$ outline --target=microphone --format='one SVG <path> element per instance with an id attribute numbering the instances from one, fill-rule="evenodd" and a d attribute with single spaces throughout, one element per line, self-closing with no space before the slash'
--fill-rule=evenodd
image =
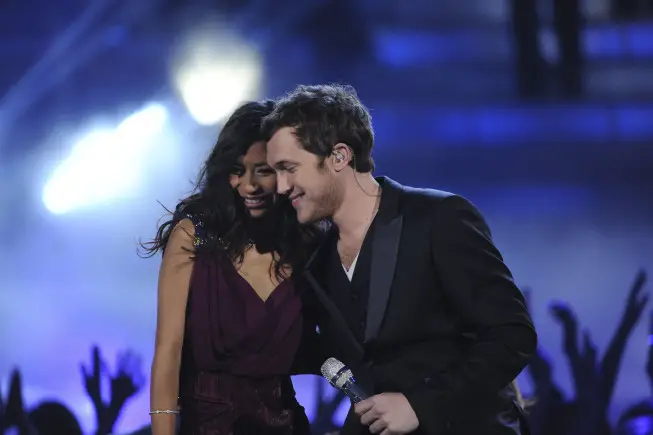
<path id="1" fill-rule="evenodd" d="M 342 391 L 350 398 L 353 403 L 358 403 L 370 397 L 357 383 L 350 369 L 347 367 L 340 361 L 332 357 L 326 360 L 321 367 L 322 376 L 334 387 Z"/>

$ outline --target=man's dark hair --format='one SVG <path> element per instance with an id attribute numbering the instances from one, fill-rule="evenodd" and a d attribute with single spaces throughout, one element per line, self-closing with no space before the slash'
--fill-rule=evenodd
<path id="1" fill-rule="evenodd" d="M 334 84 L 330 85 L 300 85 L 278 101 L 275 108 L 263 121 L 263 134 L 268 140 L 280 129 L 286 127 L 295 127 L 295 134 L 304 149 L 322 158 L 322 161 L 332 153 L 335 144 L 344 143 L 350 147 L 354 155 L 350 164 L 357 172 L 370 172 L 374 170 L 374 164 L 371 154 L 374 143 L 374 135 L 370 115 L 366 107 L 360 101 L 354 88 L 350 86 Z"/>

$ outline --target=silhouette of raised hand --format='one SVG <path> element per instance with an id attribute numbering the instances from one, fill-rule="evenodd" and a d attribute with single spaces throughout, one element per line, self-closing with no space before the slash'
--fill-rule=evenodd
<path id="1" fill-rule="evenodd" d="M 9 392 L 6 407 L 6 414 L 10 421 L 19 426 L 24 419 L 25 415 L 22 393 L 22 377 L 19 371 L 16 368 L 12 373 Z"/>
<path id="2" fill-rule="evenodd" d="M 116 407 L 122 407 L 127 400 L 139 392 L 145 383 L 145 377 L 142 370 L 142 362 L 140 356 L 130 350 L 118 354 L 117 361 L 117 367 L 116 374 L 111 377 L 111 406 Z"/>
<path id="3" fill-rule="evenodd" d="M 591 335 L 589 331 L 584 331 L 583 335 L 582 346 L 579 360 L 581 369 L 579 379 L 580 390 L 576 392 L 577 397 L 592 397 L 594 394 L 598 379 L 598 368 L 597 349 L 591 338 Z"/>
<path id="4" fill-rule="evenodd" d="M 651 389 L 651 393 L 653 396 L 653 310 L 649 315 L 649 327 L 648 334 L 649 332 L 648 354 L 646 366 L 646 372 L 649 380 L 649 384 Z"/>
<path id="5" fill-rule="evenodd" d="M 93 346 L 92 349 L 91 364 L 89 368 L 81 362 L 80 367 L 86 391 L 97 411 L 102 406 L 101 383 L 102 375 L 107 372 L 106 364 L 102 358 L 98 346 Z"/>
<path id="6" fill-rule="evenodd" d="M 600 368 L 601 387 L 600 398 L 606 411 L 609 406 L 615 386 L 625 348 L 634 328 L 639 321 L 647 303 L 649 298 L 648 294 L 643 293 L 643 289 L 646 282 L 646 274 L 643 270 L 639 270 L 631 287 L 627 299 L 625 308 L 618 326 L 601 361 Z"/>
<path id="7" fill-rule="evenodd" d="M 22 378 L 20 372 L 15 368 L 11 375 L 10 386 L 6 402 L 3 401 L 0 393 L 0 433 L 14 426 L 18 431 L 18 435 L 28 435 L 34 432 L 28 422 L 27 416 L 24 407 L 22 392 Z"/>
<path id="8" fill-rule="evenodd" d="M 641 293 L 647 280 L 647 273 L 643 270 L 639 270 L 631 287 L 627 301 L 626 307 L 622 319 L 623 326 L 627 329 L 632 329 L 638 322 L 649 299 L 649 295 Z"/>
<path id="9" fill-rule="evenodd" d="M 98 347 L 94 346 L 92 350 L 92 367 L 88 368 L 82 363 L 81 368 L 86 390 L 96 410 L 97 430 L 97 435 L 105 435 L 111 433 L 123 406 L 129 398 L 139 392 L 144 383 L 144 376 L 141 370 L 141 364 L 140 357 L 130 351 L 118 353 L 116 374 L 109 377 L 111 393 L 109 403 L 105 403 L 102 398 L 101 386 L 103 376 L 109 376 L 109 371 Z"/>
<path id="10" fill-rule="evenodd" d="M 578 347 L 578 323 L 576 315 L 571 307 L 568 303 L 560 301 L 555 301 L 550 304 L 550 311 L 552 315 L 561 325 L 563 329 L 563 349 L 567 357 L 570 368 L 575 385 L 576 390 L 583 388 L 577 384 L 582 370 L 581 365 L 582 365 L 580 353 Z"/>
<path id="11" fill-rule="evenodd" d="M 612 338 L 601 363 L 602 367 L 602 376 L 606 382 L 606 386 L 610 386 L 610 382 L 614 383 L 627 342 L 634 328 L 639 321 L 648 302 L 649 295 L 643 292 L 647 277 L 645 271 L 641 270 L 637 273 L 629 292 L 624 310 L 617 329 Z"/>
<path id="12" fill-rule="evenodd" d="M 561 301 L 555 301 L 551 303 L 550 308 L 552 314 L 563 326 L 572 328 L 577 326 L 577 321 L 576 316 L 569 304 L 565 302 Z"/>
<path id="13" fill-rule="evenodd" d="M 579 371 L 576 381 L 576 410 L 574 423 L 571 425 L 569 435 L 602 434 L 607 427 L 607 423 L 604 403 L 600 394 L 601 384 L 597 349 L 592 340 L 589 331 L 584 331 L 579 361 Z"/>
<path id="14" fill-rule="evenodd" d="M 563 347 L 568 356 L 577 355 L 578 351 L 578 345 L 577 341 L 578 331 L 578 322 L 574 311 L 568 303 L 560 301 L 555 301 L 550 304 L 550 311 L 554 318 L 560 323 L 563 328 Z"/>

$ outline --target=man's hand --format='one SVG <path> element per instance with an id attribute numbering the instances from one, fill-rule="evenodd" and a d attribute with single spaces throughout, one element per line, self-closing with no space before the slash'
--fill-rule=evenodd
<path id="1" fill-rule="evenodd" d="M 368 426 L 371 433 L 385 435 L 399 435 L 408 434 L 416 430 L 419 426 L 419 422 L 416 415 L 405 396 L 399 393 L 383 393 L 362 401 L 355 405 L 354 409 L 357 415 L 361 416 L 361 423 Z"/>

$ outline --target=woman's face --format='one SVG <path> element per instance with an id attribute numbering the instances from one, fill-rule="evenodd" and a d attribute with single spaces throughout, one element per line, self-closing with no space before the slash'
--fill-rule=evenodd
<path id="1" fill-rule="evenodd" d="M 261 141 L 253 144 L 244 156 L 240 156 L 229 179 L 230 185 L 238 192 L 239 196 L 243 199 L 245 207 L 252 217 L 259 217 L 272 207 L 275 201 L 276 189 L 276 175 L 274 170 L 267 165 L 266 157 L 265 142 Z"/>

